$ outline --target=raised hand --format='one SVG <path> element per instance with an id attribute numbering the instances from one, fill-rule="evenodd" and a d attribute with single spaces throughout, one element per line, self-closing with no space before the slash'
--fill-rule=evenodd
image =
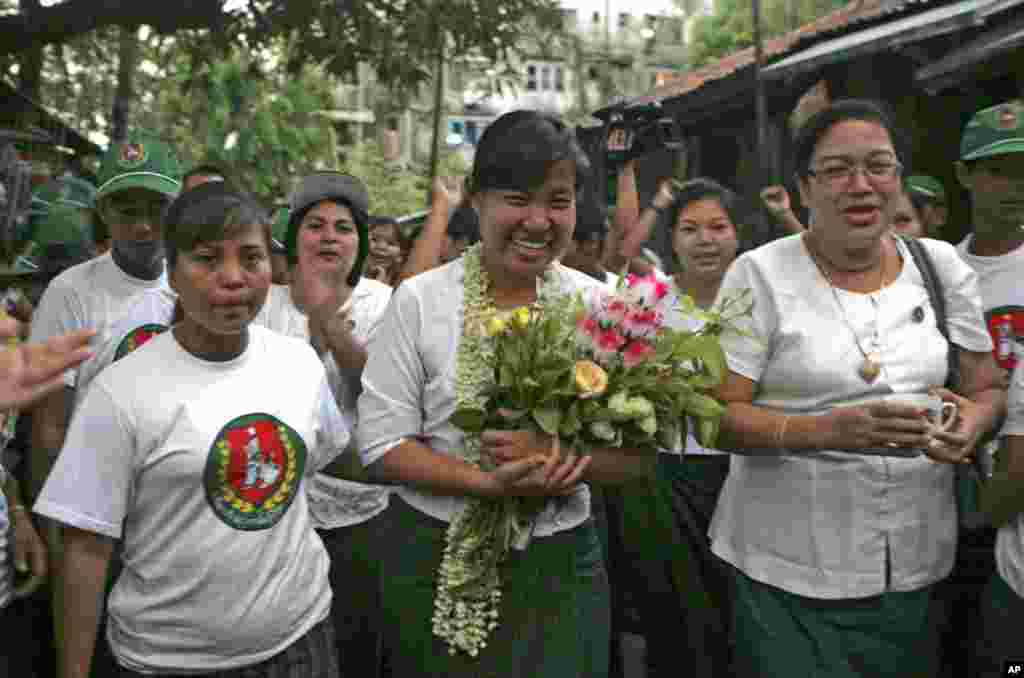
<path id="1" fill-rule="evenodd" d="M 27 343 L 0 349 L 0 409 L 24 408 L 63 385 L 62 373 L 80 364 L 92 356 L 87 345 L 96 332 L 90 330 L 82 330 L 50 339 L 43 343 Z M 0 319 L 0 341 L 18 336 L 18 322 L 10 318 Z"/>
<path id="2" fill-rule="evenodd" d="M 773 215 L 783 215 L 792 210 L 790 196 L 786 188 L 782 185 L 773 185 L 765 188 L 760 192 L 760 196 L 766 207 Z"/>

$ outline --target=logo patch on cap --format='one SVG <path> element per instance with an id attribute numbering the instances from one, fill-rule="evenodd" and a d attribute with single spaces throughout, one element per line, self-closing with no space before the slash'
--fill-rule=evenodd
<path id="1" fill-rule="evenodd" d="M 140 143 L 125 143 L 121 149 L 119 157 L 119 164 L 125 168 L 132 168 L 137 167 L 145 163 L 147 159 L 147 151 L 144 145 Z"/>

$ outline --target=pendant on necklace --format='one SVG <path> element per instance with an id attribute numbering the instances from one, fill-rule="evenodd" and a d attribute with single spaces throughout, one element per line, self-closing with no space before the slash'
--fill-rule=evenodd
<path id="1" fill-rule="evenodd" d="M 858 371 L 861 377 L 868 383 L 872 383 L 877 379 L 881 372 L 881 357 L 880 353 L 876 351 L 872 351 L 866 355 L 864 360 Z"/>

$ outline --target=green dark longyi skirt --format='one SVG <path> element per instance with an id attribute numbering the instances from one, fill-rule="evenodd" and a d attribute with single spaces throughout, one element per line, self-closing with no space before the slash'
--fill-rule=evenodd
<path id="1" fill-rule="evenodd" d="M 907 592 L 892 592 L 865 598 L 830 600 L 808 598 L 759 582 L 734 567 L 733 608 L 734 658 L 736 675 L 754 678 L 775 678 L 794 676 L 805 678 L 934 678 L 939 675 L 941 662 L 940 641 L 946 617 L 942 599 L 934 585 Z"/>
<path id="2" fill-rule="evenodd" d="M 392 675 L 403 678 L 433 677 L 468 678 L 603 678 L 607 676 L 610 623 L 608 588 L 599 542 L 592 521 L 549 537 L 535 538 L 524 552 L 513 552 L 501 568 L 503 593 L 499 627 L 493 631 L 486 648 L 478 658 L 449 654 L 447 645 L 433 634 L 431 621 L 438 568 L 441 560 L 447 524 L 415 510 L 395 495 L 388 510 L 386 541 L 389 545 L 382 564 L 382 599 L 385 648 Z"/>

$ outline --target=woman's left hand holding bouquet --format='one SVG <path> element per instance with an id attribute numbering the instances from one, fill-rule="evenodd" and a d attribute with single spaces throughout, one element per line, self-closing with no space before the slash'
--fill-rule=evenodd
<path id="1" fill-rule="evenodd" d="M 572 450 L 564 450 L 551 435 L 525 430 L 513 431 L 489 430 L 481 433 L 481 452 L 495 464 L 496 468 L 488 474 L 495 483 L 495 494 L 501 496 L 556 496 L 572 493 L 581 481 L 591 462 L 591 456 L 578 455 Z M 519 462 L 532 459 L 537 465 L 526 475 L 518 474 Z"/>

